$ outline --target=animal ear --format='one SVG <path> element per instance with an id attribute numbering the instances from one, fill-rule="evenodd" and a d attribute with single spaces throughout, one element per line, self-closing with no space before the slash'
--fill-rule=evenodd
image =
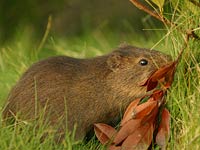
<path id="1" fill-rule="evenodd" d="M 130 47 L 130 45 L 126 42 L 121 43 L 118 47 L 119 48 L 124 49 Z"/>
<path id="2" fill-rule="evenodd" d="M 112 53 L 110 56 L 109 56 L 107 60 L 107 64 L 109 68 L 110 69 L 114 71 L 115 71 L 123 66 L 124 61 L 124 57 L 121 53 L 117 52 Z"/>

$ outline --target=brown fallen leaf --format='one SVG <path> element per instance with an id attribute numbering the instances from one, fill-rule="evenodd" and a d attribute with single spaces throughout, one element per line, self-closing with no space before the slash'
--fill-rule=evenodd
<path id="1" fill-rule="evenodd" d="M 165 150 L 167 143 L 169 139 L 170 131 L 170 115 L 169 111 L 165 108 L 164 108 L 161 115 L 161 120 L 160 124 L 158 128 L 158 132 L 156 136 L 156 143 L 160 146 L 162 150 Z"/>
<path id="2" fill-rule="evenodd" d="M 132 102 L 130 103 L 125 112 L 123 116 L 123 118 L 120 125 L 122 126 L 128 121 L 133 118 L 132 113 L 133 115 L 133 111 L 139 103 L 142 98 L 138 98 L 136 99 Z"/>
<path id="3" fill-rule="evenodd" d="M 122 142 L 131 134 L 136 130 L 138 129 L 141 124 L 141 119 L 133 119 L 129 120 L 126 124 L 124 124 L 116 135 L 113 142 L 115 145 L 118 145 Z"/>
<path id="4" fill-rule="evenodd" d="M 102 144 L 107 144 L 110 140 L 111 142 L 111 140 L 117 132 L 114 128 L 106 124 L 100 123 L 96 123 L 98 124 L 94 124 L 94 130 L 97 137 Z"/>
<path id="5" fill-rule="evenodd" d="M 153 137 L 154 128 L 152 123 L 149 123 L 147 122 L 130 135 L 126 138 L 122 144 L 122 149 L 125 150 L 147 150 L 150 145 L 152 141 Z"/>

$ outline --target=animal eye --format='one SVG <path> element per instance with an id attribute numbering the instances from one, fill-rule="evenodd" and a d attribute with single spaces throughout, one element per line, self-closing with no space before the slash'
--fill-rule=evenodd
<path id="1" fill-rule="evenodd" d="M 141 59 L 139 62 L 141 66 L 144 66 L 148 64 L 148 61 L 145 59 Z"/>

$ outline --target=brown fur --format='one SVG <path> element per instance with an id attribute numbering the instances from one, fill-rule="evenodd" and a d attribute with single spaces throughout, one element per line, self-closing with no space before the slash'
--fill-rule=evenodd
<path id="1" fill-rule="evenodd" d="M 108 123 L 114 120 L 129 103 L 137 97 L 145 94 L 145 88 L 140 86 L 142 82 L 144 82 L 154 70 L 163 65 L 169 60 L 169 57 L 156 51 L 138 48 L 131 46 L 121 46 L 110 54 L 89 59 L 78 59 L 64 56 L 52 57 L 38 62 L 32 65 L 24 74 L 11 91 L 8 97 L 7 103 L 3 113 L 4 118 L 20 113 L 20 118 L 25 120 L 36 119 L 41 112 L 41 108 L 45 110 L 45 115 L 49 117 L 50 123 L 53 127 L 59 124 L 59 133 L 64 133 L 67 127 L 68 131 L 72 131 L 75 124 L 77 124 L 76 135 L 76 139 L 82 139 L 92 127 L 93 123 L 100 122 Z M 145 66 L 141 66 L 139 62 L 142 58 L 148 60 L 148 64 Z"/>

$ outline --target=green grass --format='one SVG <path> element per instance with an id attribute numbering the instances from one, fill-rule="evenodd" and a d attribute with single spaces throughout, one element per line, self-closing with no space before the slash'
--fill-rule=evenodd
<path id="1" fill-rule="evenodd" d="M 45 43 L 40 50 L 37 48 L 40 40 L 35 40 L 33 35 L 29 34 L 29 31 L 17 33 L 15 38 L 6 45 L 1 47 L 0 48 L 0 110 L 1 112 L 9 91 L 26 69 L 33 63 L 39 60 L 50 56 L 59 55 L 65 55 L 84 58 L 87 57 L 91 57 L 104 54 L 108 52 L 119 45 L 120 43 L 125 41 L 136 46 L 157 49 L 171 55 L 175 58 L 177 56 L 178 52 L 183 44 L 181 35 L 177 32 L 173 32 L 168 36 L 164 36 L 163 32 L 158 31 L 155 33 L 151 31 L 151 37 L 147 39 L 140 35 L 135 34 L 133 30 L 130 30 L 129 34 L 118 33 L 114 33 L 109 29 L 105 31 L 99 29 L 86 34 L 69 38 L 53 37 L 49 35 Z M 173 86 L 168 93 L 167 100 L 167 107 L 169 108 L 171 115 L 171 133 L 170 140 L 168 144 L 168 149 L 171 150 L 193 149 L 195 150 L 200 149 L 200 116 L 199 118 L 200 110 L 200 69 L 199 60 L 200 56 L 199 47 L 200 47 L 199 42 L 191 41 L 188 46 L 178 67 Z M 6 126 L 0 121 L 0 150 L 8 150 L 6 149 L 14 150 L 45 150 L 53 149 L 57 150 L 62 149 L 76 150 L 77 149 L 84 150 L 105 149 L 94 139 L 93 139 L 87 143 L 77 142 L 67 136 L 63 143 L 59 144 L 55 144 L 51 135 L 41 143 L 40 139 L 45 131 L 45 128 L 42 126 L 38 129 L 34 123 L 21 122 L 20 125 L 12 125 Z M 187 26 L 187 24 L 182 24 L 182 26 Z M 197 24 L 199 19 L 197 18 Z"/>

